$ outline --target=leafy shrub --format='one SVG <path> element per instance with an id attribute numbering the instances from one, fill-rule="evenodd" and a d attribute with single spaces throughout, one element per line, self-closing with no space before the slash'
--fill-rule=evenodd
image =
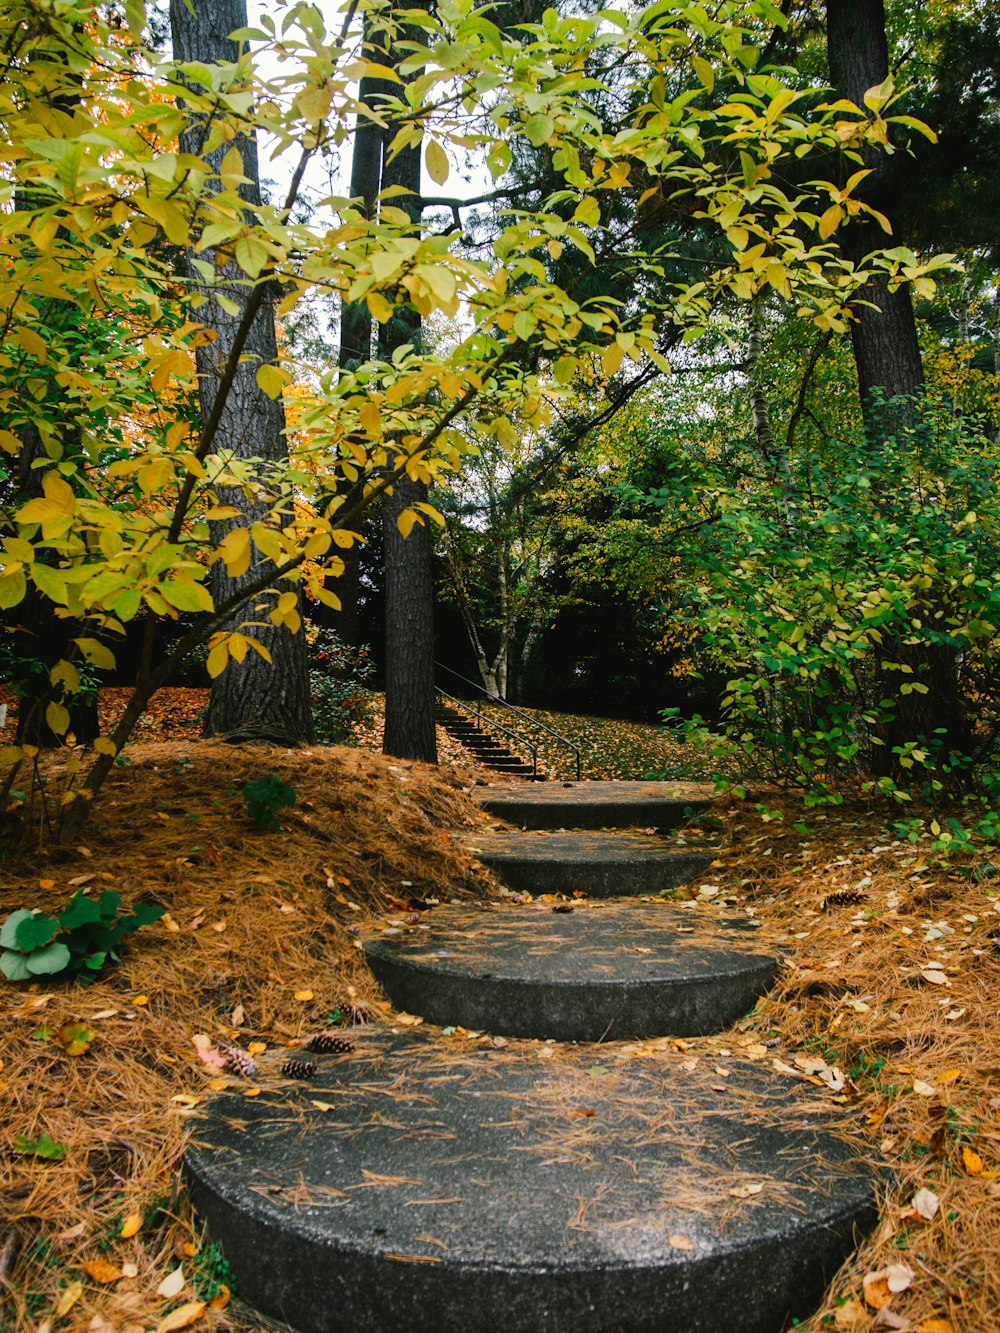
<path id="1" fill-rule="evenodd" d="M 314 724 L 317 740 L 322 744 L 356 744 L 353 727 L 370 722 L 371 710 L 365 687 L 375 673 L 369 647 L 346 645 L 331 629 L 320 629 L 310 633 L 310 683 Z"/>
<path id="2" fill-rule="evenodd" d="M 82 984 L 89 984 L 109 960 L 118 961 L 125 937 L 143 926 L 152 924 L 163 915 L 165 909 L 151 904 L 137 903 L 129 915 L 119 915 L 121 896 L 109 889 L 94 900 L 78 892 L 59 916 L 54 917 L 36 910 L 19 909 L 9 915 L 0 929 L 0 970 L 9 981 L 31 980 L 40 975 L 77 974 Z"/>
<path id="3" fill-rule="evenodd" d="M 264 777 L 250 781 L 244 786 L 243 795 L 250 817 L 257 827 L 265 831 L 274 832 L 280 829 L 279 813 L 282 808 L 294 806 L 296 799 L 295 789 L 272 773 Z"/>

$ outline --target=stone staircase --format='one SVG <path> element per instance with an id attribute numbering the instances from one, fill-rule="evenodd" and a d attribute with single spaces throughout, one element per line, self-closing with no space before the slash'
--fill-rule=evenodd
<path id="1" fill-rule="evenodd" d="M 471 845 L 511 882 L 591 894 L 574 902 L 437 908 L 412 925 L 374 933 L 365 941 L 366 957 L 396 1007 L 438 1025 L 363 1031 L 352 1054 L 314 1057 L 320 1067 L 310 1084 L 278 1083 L 251 1100 L 232 1092 L 212 1102 L 186 1162 L 194 1202 L 231 1263 L 238 1295 L 304 1333 L 364 1331 L 562 1333 L 778 1333 L 810 1312 L 863 1229 L 874 1223 L 876 1178 L 847 1141 L 829 1129 L 830 1108 L 813 1087 L 790 1083 L 727 1046 L 700 1055 L 692 1038 L 722 1031 L 749 1010 L 772 982 L 780 961 L 759 948 L 752 923 L 705 906 L 642 901 L 706 865 L 662 834 L 708 799 L 670 784 L 550 784 L 480 791 L 483 809 L 522 828 L 480 836 Z"/>
<path id="2" fill-rule="evenodd" d="M 488 726 L 479 726 L 474 718 L 439 698 L 435 706 L 435 720 L 479 762 L 496 772 L 507 776 L 532 779 L 538 776 L 536 768 L 506 747 Z"/>

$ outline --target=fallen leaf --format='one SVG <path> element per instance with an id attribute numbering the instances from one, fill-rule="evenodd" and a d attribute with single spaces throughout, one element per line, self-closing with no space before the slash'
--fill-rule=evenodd
<path id="1" fill-rule="evenodd" d="M 926 1188 L 922 1188 L 915 1195 L 912 1201 L 912 1207 L 915 1213 L 927 1220 L 933 1220 L 939 1209 L 939 1198 L 934 1192 Z"/>
<path id="2" fill-rule="evenodd" d="M 332 1111 L 336 1109 L 335 1105 L 322 1101 L 310 1099 L 310 1102 L 312 1106 L 322 1112 Z"/>
<path id="3" fill-rule="evenodd" d="M 252 1057 L 266 1052 L 267 1048 L 267 1044 L 259 1041 L 253 1041 L 248 1044 L 247 1053 Z"/>
<path id="4" fill-rule="evenodd" d="M 867 1327 L 869 1317 L 857 1300 L 850 1299 L 836 1309 L 834 1316 L 834 1320 L 836 1328 L 849 1331 Z"/>
<path id="5" fill-rule="evenodd" d="M 142 1218 L 140 1214 L 133 1212 L 125 1220 L 119 1233 L 122 1238 L 126 1239 L 130 1238 L 138 1233 L 142 1226 Z"/>
<path id="6" fill-rule="evenodd" d="M 56 1316 L 61 1317 L 67 1314 L 80 1297 L 83 1291 L 83 1283 L 77 1280 L 69 1284 L 63 1292 L 56 1310 Z"/>
<path id="7" fill-rule="evenodd" d="M 892 1294 L 889 1289 L 885 1270 L 879 1270 L 868 1273 L 863 1280 L 864 1301 L 874 1309 L 878 1310 L 888 1305 L 892 1299 Z"/>
<path id="8" fill-rule="evenodd" d="M 149 1004 L 149 996 L 144 994 L 134 996 L 133 1004 L 139 1007 L 145 1006 Z"/>
<path id="9" fill-rule="evenodd" d="M 894 1294 L 907 1290 L 914 1280 L 914 1271 L 906 1263 L 896 1263 L 888 1266 L 885 1270 L 889 1290 Z"/>
<path id="10" fill-rule="evenodd" d="M 206 1308 L 206 1301 L 192 1301 L 172 1311 L 157 1325 L 156 1333 L 172 1333 L 190 1326 L 200 1320 Z"/>
<path id="11" fill-rule="evenodd" d="M 186 1281 L 182 1265 L 180 1265 L 163 1279 L 156 1289 L 157 1294 L 165 1299 L 171 1299 L 179 1295 L 186 1285 Z"/>
<path id="12" fill-rule="evenodd" d="M 102 1258 L 97 1258 L 83 1263 L 81 1267 L 93 1281 L 102 1284 L 108 1284 L 118 1281 L 122 1276 L 121 1268 Z"/>
<path id="13" fill-rule="evenodd" d="M 692 1251 L 694 1248 L 694 1244 L 687 1236 L 680 1234 L 673 1234 L 668 1237 L 669 1243 L 674 1249 L 685 1251 Z"/>
<path id="14" fill-rule="evenodd" d="M 70 1023 L 62 1026 L 59 1030 L 59 1040 L 68 1055 L 76 1057 L 85 1053 L 90 1047 L 95 1038 L 95 1032 L 84 1023 Z"/>
<path id="15" fill-rule="evenodd" d="M 729 1191 L 730 1196 L 738 1198 L 747 1198 L 758 1194 L 762 1192 L 764 1188 L 762 1181 L 757 1183 L 752 1183 L 744 1184 L 734 1188 Z"/>
<path id="16" fill-rule="evenodd" d="M 912 1330 L 912 1324 L 909 1319 L 894 1312 L 888 1307 L 884 1307 L 878 1311 L 874 1321 L 875 1327 L 903 1331 Z"/>
<path id="17" fill-rule="evenodd" d="M 929 983 L 936 985 L 948 984 L 948 979 L 946 974 L 938 969 L 923 969 L 921 973 L 922 978 Z"/>
<path id="18" fill-rule="evenodd" d="M 138 1265 L 134 1263 L 123 1263 L 122 1268 L 122 1276 L 126 1278 L 134 1278 L 138 1276 Z"/>
<path id="19" fill-rule="evenodd" d="M 944 1071 L 936 1077 L 935 1082 L 940 1085 L 947 1086 L 955 1082 L 962 1076 L 963 1071 L 960 1067 Z"/>
<path id="20" fill-rule="evenodd" d="M 213 1046 L 210 1038 L 205 1033 L 199 1033 L 192 1036 L 191 1040 L 197 1051 L 202 1062 L 211 1067 L 222 1068 L 226 1067 L 226 1059 L 217 1048 Z"/>
<path id="21" fill-rule="evenodd" d="M 245 1010 L 242 1003 L 238 1003 L 234 1008 L 231 1015 L 231 1025 L 235 1028 L 242 1026 L 245 1020 Z"/>
<path id="22" fill-rule="evenodd" d="M 294 1000 L 301 1002 L 308 1002 L 314 998 L 314 992 L 310 989 L 306 989 L 304 990 L 299 990 L 294 992 Z"/>
<path id="23" fill-rule="evenodd" d="M 914 1092 L 923 1097 L 934 1097 L 937 1093 L 937 1089 L 932 1085 L 920 1079 L 914 1079 L 912 1086 Z"/>
<path id="24" fill-rule="evenodd" d="M 230 1303 L 231 1295 L 229 1288 L 225 1285 L 221 1285 L 219 1290 L 209 1303 L 211 1309 L 216 1310 L 222 1310 Z"/>
<path id="25" fill-rule="evenodd" d="M 191 1094 L 178 1094 L 170 1098 L 171 1102 L 187 1107 L 193 1107 L 201 1103 L 202 1098 Z"/>
<path id="26" fill-rule="evenodd" d="M 917 1326 L 916 1333 L 954 1333 L 954 1328 L 949 1320 L 942 1318 L 933 1318 L 922 1322 Z"/>
<path id="27" fill-rule="evenodd" d="M 982 1172 L 984 1164 L 982 1159 L 977 1153 L 967 1146 L 962 1149 L 962 1161 L 967 1174 L 972 1175 L 976 1175 Z"/>

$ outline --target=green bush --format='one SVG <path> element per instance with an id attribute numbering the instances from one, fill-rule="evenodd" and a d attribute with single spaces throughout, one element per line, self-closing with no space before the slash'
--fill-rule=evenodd
<path id="1" fill-rule="evenodd" d="M 374 666 L 368 646 L 354 646 L 343 643 L 332 629 L 320 629 L 310 635 L 310 684 L 314 727 L 318 743 L 324 744 L 356 744 L 353 727 L 370 722 L 371 710 L 365 686 L 374 674 Z"/>

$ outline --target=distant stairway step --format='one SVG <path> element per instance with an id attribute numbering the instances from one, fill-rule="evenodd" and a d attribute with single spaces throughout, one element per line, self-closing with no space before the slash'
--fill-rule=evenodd
<path id="1" fill-rule="evenodd" d="M 222 1243 L 240 1297 L 304 1333 L 467 1333 L 471 1329 L 542 1333 L 775 1333 L 810 1315 L 861 1231 L 876 1222 L 876 1179 L 849 1144 L 817 1124 L 814 1091 L 743 1060 L 730 1059 L 724 1081 L 715 1064 L 669 1048 L 551 1047 L 508 1041 L 503 1048 L 409 1028 L 404 1032 L 366 1031 L 350 1056 L 316 1057 L 317 1075 L 307 1084 L 273 1082 L 279 1056 L 254 1100 L 236 1090 L 213 1100 L 197 1128 L 185 1162 L 190 1192 L 214 1240 Z"/>
<path id="2" fill-rule="evenodd" d="M 659 837 L 625 833 L 587 832 L 555 833 L 536 831 L 478 834 L 464 839 L 467 848 L 511 889 L 532 894 L 580 892 L 595 898 L 620 897 L 668 892 L 709 871 L 716 850 L 676 846 Z"/>
<path id="3" fill-rule="evenodd" d="M 531 787 L 519 785 L 515 787 L 487 786 L 475 788 L 471 796 L 488 813 L 523 828 L 535 829 L 631 827 L 675 828 L 690 817 L 707 811 L 712 806 L 713 790 L 710 784 L 658 781 L 548 781 Z"/>
<path id="4" fill-rule="evenodd" d="M 537 776 L 533 766 L 504 746 L 493 733 L 479 727 L 471 720 L 449 705 L 439 702 L 436 707 L 435 716 L 438 723 L 443 726 L 450 736 L 469 751 L 472 756 L 485 766 L 501 773 L 530 779 Z"/>
<path id="5" fill-rule="evenodd" d="M 417 1014 L 434 1023 L 505 1035 L 569 1041 L 594 1041 L 668 1035 L 697 1036 L 720 1031 L 749 1012 L 775 981 L 781 960 L 758 949 L 752 928 L 745 918 L 725 919 L 707 909 L 625 901 L 553 908 L 550 903 L 490 910 L 450 906 L 435 908 L 422 922 L 369 935 L 364 942 L 366 960 L 395 1008 Z"/>

